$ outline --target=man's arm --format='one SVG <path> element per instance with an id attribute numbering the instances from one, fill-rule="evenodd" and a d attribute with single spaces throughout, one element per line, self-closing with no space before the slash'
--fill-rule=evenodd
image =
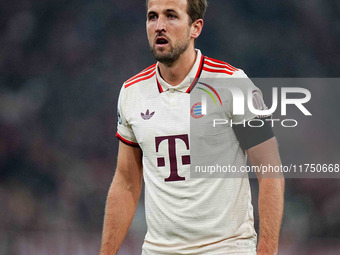
<path id="1" fill-rule="evenodd" d="M 258 202 L 259 210 L 260 229 L 258 246 L 257 251 L 257 255 L 272 255 L 277 254 L 279 237 L 284 205 L 284 178 L 282 174 L 276 174 L 274 178 L 268 178 L 268 176 L 258 174 L 259 190 L 259 198 Z M 260 144 L 257 145 L 247 150 L 248 157 L 250 162 L 253 166 L 267 165 L 274 166 L 280 166 L 281 162 L 275 137 L 273 137 Z"/>
<path id="2" fill-rule="evenodd" d="M 133 219 L 141 191 L 142 181 L 142 154 L 140 148 L 132 147 L 120 142 L 119 145 L 118 159 L 116 172 L 108 193 L 106 204 L 102 240 L 100 255 L 106 255 L 117 254 L 118 251 L 124 239 L 130 225 Z"/>

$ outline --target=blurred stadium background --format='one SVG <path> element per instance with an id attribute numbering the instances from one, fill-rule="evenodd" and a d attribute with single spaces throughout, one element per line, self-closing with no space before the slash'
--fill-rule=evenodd
<path id="1" fill-rule="evenodd" d="M 116 129 L 116 104 L 121 84 L 127 79 L 155 61 L 149 52 L 145 29 L 145 16 L 144 1 L 130 0 L 123 1 L 83 0 L 1 0 L 0 5 L 0 255 L 49 254 L 98 254 L 99 250 L 106 195 L 114 173 L 118 142 L 114 137 Z M 291 0 L 265 1 L 242 0 L 218 1 L 210 0 L 204 30 L 197 43 L 203 54 L 227 61 L 233 65 L 241 68 L 251 77 L 340 77 L 340 2 L 336 0 L 320 0 L 298 1 Z M 336 179 L 287 179 L 286 204 L 279 254 L 340 254 L 340 181 Z M 303 154 L 306 160 L 325 157 L 339 161 L 340 152 L 338 132 L 328 132 L 327 124 L 320 123 L 300 133 L 276 131 L 281 145 L 281 154 L 284 162 L 294 163 L 298 156 Z M 145 230 L 143 199 L 141 199 L 133 224 L 119 254 L 140 254 Z M 331 116 L 338 125 L 340 106 L 333 91 L 320 89 Z M 302 140 L 305 131 L 315 135 L 315 140 Z M 256 181 L 252 180 L 255 208 L 256 212 Z"/>

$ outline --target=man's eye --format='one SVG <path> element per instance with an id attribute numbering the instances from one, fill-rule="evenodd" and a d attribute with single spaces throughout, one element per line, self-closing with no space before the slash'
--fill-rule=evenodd
<path id="1" fill-rule="evenodd" d="M 177 16 L 172 14 L 170 14 L 167 16 L 171 19 L 173 19 L 177 18 Z"/>
<path id="2" fill-rule="evenodd" d="M 157 18 L 156 15 L 150 15 L 149 18 L 149 20 L 155 20 Z"/>

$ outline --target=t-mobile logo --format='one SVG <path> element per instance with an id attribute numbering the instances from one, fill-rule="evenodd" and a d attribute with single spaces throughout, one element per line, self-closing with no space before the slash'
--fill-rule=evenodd
<path id="1" fill-rule="evenodd" d="M 166 140 L 168 141 L 169 163 L 170 161 L 170 175 L 169 177 L 164 180 L 166 181 L 178 181 L 185 180 L 185 177 L 182 177 L 178 175 L 177 159 L 176 150 L 176 139 L 178 139 L 185 143 L 187 151 L 188 149 L 189 151 L 189 144 L 188 133 L 183 135 L 163 136 L 159 137 L 155 137 L 156 147 L 156 152 L 158 152 L 160 143 L 161 143 Z M 182 155 L 181 157 L 182 161 L 182 165 L 186 165 L 190 164 L 190 155 Z M 165 165 L 165 159 L 164 157 L 161 157 L 157 158 L 157 166 L 160 167 L 164 167 Z"/>

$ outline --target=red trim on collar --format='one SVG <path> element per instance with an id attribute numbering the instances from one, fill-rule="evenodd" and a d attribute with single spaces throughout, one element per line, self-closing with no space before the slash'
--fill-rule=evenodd
<path id="1" fill-rule="evenodd" d="M 192 90 L 196 85 L 203 69 L 204 61 L 204 57 L 202 54 L 201 57 L 199 67 L 197 72 L 193 81 L 189 87 L 186 91 L 186 93 L 190 93 Z M 159 93 L 165 92 L 164 91 L 157 78 L 157 74 L 156 77 L 157 86 L 159 91 Z"/>
<path id="2" fill-rule="evenodd" d="M 161 85 L 160 84 L 157 78 L 157 74 L 156 76 L 156 79 L 157 85 L 159 92 L 160 93 L 164 92 Z"/>
<path id="3" fill-rule="evenodd" d="M 187 90 L 186 93 L 190 93 L 192 90 L 196 85 L 201 74 L 203 68 L 204 62 L 204 57 L 205 56 L 201 55 L 201 58 L 198 70 L 195 77 L 193 81 Z"/>

